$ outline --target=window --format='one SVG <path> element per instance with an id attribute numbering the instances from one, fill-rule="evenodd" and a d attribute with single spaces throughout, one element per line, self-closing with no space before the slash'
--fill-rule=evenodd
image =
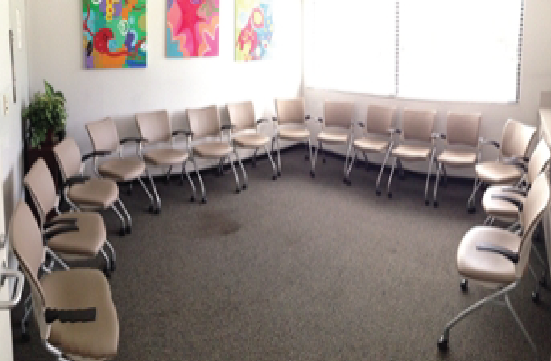
<path id="1" fill-rule="evenodd" d="M 344 6 L 325 0 L 307 0 L 305 31 L 305 81 L 307 86 L 312 87 L 421 99 L 494 102 L 513 102 L 519 100 L 520 56 L 522 33 L 523 0 L 418 0 L 384 1 L 347 0 Z"/>

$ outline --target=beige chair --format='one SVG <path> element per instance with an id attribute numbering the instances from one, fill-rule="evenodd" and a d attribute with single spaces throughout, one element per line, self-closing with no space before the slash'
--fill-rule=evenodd
<path id="1" fill-rule="evenodd" d="M 118 183 L 129 183 L 129 192 L 131 192 L 133 181 L 137 180 L 145 191 L 150 200 L 150 211 L 153 211 L 156 205 L 153 197 L 141 178 L 144 174 L 148 176 L 151 182 L 152 189 L 157 194 L 155 185 L 148 173 L 145 162 L 138 156 L 126 156 L 123 154 L 125 145 L 129 143 L 135 143 L 139 150 L 146 139 L 137 137 L 131 137 L 120 139 L 118 133 L 115 123 L 110 117 L 106 119 L 89 123 L 85 125 L 93 147 L 93 160 L 94 170 L 97 176 L 113 180 Z M 119 156 L 106 158 L 106 157 L 115 154 Z M 98 158 L 104 159 L 98 162 Z"/>
<path id="2" fill-rule="evenodd" d="M 105 276 L 99 270 L 82 268 L 51 272 L 43 267 L 46 274 L 39 278 L 39 272 L 45 259 L 45 249 L 42 244 L 42 235 L 31 211 L 24 202 L 19 202 L 14 211 L 9 228 L 10 245 L 30 286 L 33 313 L 39 328 L 41 339 L 47 350 L 59 360 L 111 360 L 117 355 L 119 332 L 119 324 L 116 310 L 112 300 L 110 288 Z"/>
<path id="3" fill-rule="evenodd" d="M 518 286 L 523 276 L 528 264 L 533 233 L 549 203 L 549 180 L 544 172 L 533 183 L 525 202 L 518 206 L 520 217 L 521 229 L 517 234 L 501 228 L 485 226 L 478 226 L 471 229 L 466 233 L 458 247 L 457 256 L 457 268 L 460 275 L 497 291 L 472 305 L 460 313 L 447 324 L 442 335 L 438 341 L 438 346 L 441 351 L 446 351 L 448 347 L 450 329 L 467 316 L 485 304 L 503 297 L 506 304 L 533 350 L 537 353 L 537 349 L 513 308 L 509 299 L 508 294 Z"/>
<path id="4" fill-rule="evenodd" d="M 396 141 L 394 146 L 391 151 L 391 156 L 395 158 L 388 181 L 387 190 L 388 197 L 392 198 L 391 184 L 395 168 L 398 166 L 400 172 L 403 176 L 404 168 L 403 170 L 402 160 L 411 161 L 429 161 L 426 179 L 425 192 L 425 205 L 429 204 L 428 196 L 429 182 L 435 155 L 435 138 L 440 135 L 433 133 L 436 112 L 431 110 L 421 110 L 405 109 L 403 113 L 403 127 L 394 131 L 398 134 L 401 134 L 401 139 Z M 380 167 L 385 168 L 385 162 Z"/>
<path id="5" fill-rule="evenodd" d="M 479 149 L 479 131 L 481 120 L 481 113 L 469 114 L 449 112 L 447 116 L 447 129 L 445 134 L 439 134 L 440 138 L 446 140 L 446 148 L 436 157 L 437 168 L 436 179 L 434 187 L 433 202 L 434 208 L 438 207 L 437 193 L 441 174 L 444 173 L 444 180 L 447 181 L 447 171 L 446 167 L 463 168 L 474 167 L 478 161 Z"/>
<path id="6" fill-rule="evenodd" d="M 233 103 L 228 104 L 227 107 L 232 128 L 232 132 L 240 134 L 234 134 L 232 138 L 233 146 L 236 147 L 254 150 L 253 161 L 253 168 L 256 164 L 256 156 L 259 149 L 262 148 L 266 151 L 267 156 L 272 165 L 273 173 L 272 179 L 277 180 L 277 169 L 268 146 L 271 140 L 270 137 L 260 134 L 258 129 L 258 125 L 268 120 L 266 119 L 262 119 L 256 120 L 254 112 L 254 107 L 252 102 L 248 101 L 247 102 Z"/>
<path id="7" fill-rule="evenodd" d="M 203 107 L 205 108 L 188 109 L 188 116 L 193 144 L 191 151 L 194 163 L 196 157 L 207 159 L 217 159 L 221 165 L 227 158 L 231 166 L 236 182 L 236 193 L 240 193 L 241 189 L 240 181 L 233 162 L 229 156 L 234 155 L 241 168 L 245 181 L 243 185 L 244 190 L 247 186 L 247 179 L 245 170 L 237 152 L 231 145 L 231 126 L 220 126 L 219 113 L 216 106 Z M 201 178 L 199 178 L 202 192 L 202 203 L 206 203 L 207 201 L 205 188 Z M 226 131 L 228 136 L 224 137 L 224 131 Z"/>
<path id="8" fill-rule="evenodd" d="M 497 160 L 480 162 L 475 166 L 476 175 L 472 193 L 467 203 L 469 206 L 468 212 L 473 214 L 476 210 L 475 203 L 477 193 L 482 184 L 497 185 L 511 185 L 515 184 L 521 180 L 523 173 L 517 163 L 527 161 L 526 155 L 535 132 L 535 127 L 527 126 L 515 120 L 509 119 L 504 126 L 502 136 L 501 143 L 484 139 L 480 139 L 481 145 L 491 145 L 499 149 L 499 154 Z M 479 159 L 481 158 L 481 154 L 479 154 Z"/>
<path id="9" fill-rule="evenodd" d="M 186 168 L 187 163 L 190 159 L 190 153 L 188 149 L 189 144 L 186 145 L 186 149 L 179 149 L 174 146 L 174 138 L 183 134 L 189 137 L 189 132 L 185 130 L 172 130 L 168 113 L 166 110 L 147 112 L 136 114 L 136 121 L 141 137 L 147 146 L 147 148 L 139 147 L 139 154 L 149 167 L 157 167 L 168 168 L 167 177 L 167 181 L 174 166 L 182 165 L 180 185 L 184 185 L 184 173 L 189 182 L 192 189 L 192 195 L 190 200 L 194 203 L 196 196 L 196 188 Z M 156 202 L 150 206 L 150 212 L 160 213 L 161 207 L 161 201 L 151 176 L 150 172 L 146 170 L 148 176 L 153 187 Z M 195 170 L 201 180 L 197 166 Z"/>
<path id="10" fill-rule="evenodd" d="M 310 116 L 305 114 L 304 98 L 297 98 L 295 99 L 276 99 L 275 103 L 277 116 L 273 118 L 276 125 L 275 136 L 273 139 L 272 150 L 276 144 L 277 156 L 278 176 L 281 176 L 281 162 L 280 151 L 281 153 L 280 139 L 296 142 L 308 142 L 306 143 L 308 153 L 305 157 L 306 160 L 312 160 L 311 134 L 306 125 L 306 121 L 310 120 Z"/>
<path id="11" fill-rule="evenodd" d="M 347 150 L 344 167 L 344 172 L 348 169 L 349 156 L 352 145 L 352 140 L 354 108 L 354 103 L 350 102 L 334 101 L 324 101 L 324 117 L 317 120 L 322 124 L 322 130 L 317 136 L 318 147 L 315 150 L 312 161 L 311 177 L 315 177 L 315 170 L 318 152 L 319 151 L 323 152 L 323 144 L 338 144 L 345 145 Z M 325 164 L 325 154 L 323 154 L 323 161 Z"/>
<path id="12" fill-rule="evenodd" d="M 53 150 L 61 171 L 63 182 L 62 186 L 64 198 L 72 208 L 77 211 L 86 210 L 96 210 L 111 209 L 116 213 L 120 220 L 121 226 L 119 234 L 122 236 L 131 233 L 132 220 L 128 212 L 119 197 L 119 190 L 117 184 L 111 179 L 92 178 L 83 175 L 85 162 L 94 155 L 92 153 L 81 156 L 80 150 L 74 139 L 68 137 L 55 146 Z M 121 209 L 125 216 L 124 217 L 118 209 L 116 203 Z"/>
<path id="13" fill-rule="evenodd" d="M 393 119 L 397 108 L 377 105 L 369 105 L 368 108 L 365 126 L 362 122 L 355 123 L 364 129 L 362 136 L 357 139 L 353 138 L 352 145 L 352 158 L 346 171 L 344 182 L 351 186 L 350 173 L 354 164 L 358 152 L 362 153 L 367 167 L 368 163 L 367 153 L 380 153 L 384 154 L 383 164 L 386 164 L 391 151 L 393 147 L 393 136 L 396 131 L 392 126 Z M 376 194 L 380 196 L 380 183 L 384 169 L 385 168 L 381 166 L 376 184 Z"/>

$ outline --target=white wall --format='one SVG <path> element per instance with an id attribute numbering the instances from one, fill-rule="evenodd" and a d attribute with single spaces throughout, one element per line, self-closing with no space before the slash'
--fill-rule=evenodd
<path id="1" fill-rule="evenodd" d="M 425 109 L 434 109 L 438 111 L 438 117 L 436 131 L 445 131 L 445 115 L 447 111 L 472 112 L 480 112 L 484 115 L 481 127 L 481 136 L 500 141 L 502 128 L 507 118 L 513 118 L 531 125 L 536 126 L 540 95 L 540 91 L 551 90 L 551 39 L 548 35 L 551 31 L 551 2 L 547 0 L 525 0 L 524 34 L 522 60 L 521 99 L 520 104 L 495 104 L 452 102 L 436 102 L 387 98 L 358 94 L 350 94 L 325 90 L 317 90 L 308 88 L 304 90 L 308 112 L 314 117 L 323 116 L 323 100 L 328 99 L 338 99 L 356 102 L 356 120 L 365 120 L 368 105 L 373 103 L 397 106 L 400 111 L 399 118 L 401 117 L 401 110 L 405 107 Z M 414 163 L 404 165 L 410 169 L 426 172 L 427 164 Z M 497 155 L 495 149 L 485 148 L 483 158 L 491 158 Z M 455 171 L 450 168 L 449 174 L 463 176 L 472 176 L 475 172 Z M 331 149 L 344 154 L 344 147 L 335 147 Z M 382 161 L 382 157 L 374 156 L 369 158 L 378 162 Z M 401 119 L 396 119 L 400 125 Z M 312 129 L 318 129 L 317 125 Z"/>
<path id="2" fill-rule="evenodd" d="M 148 69 L 88 70 L 83 69 L 81 0 L 59 0 L 54 1 L 33 1 L 29 9 L 29 29 L 31 44 L 29 48 L 31 91 L 43 90 L 43 79 L 48 80 L 55 88 L 64 92 L 68 101 L 68 134 L 76 138 L 83 151 L 89 151 L 91 146 L 83 124 L 110 116 L 117 119 L 121 137 L 137 134 L 132 116 L 137 112 L 160 109 L 166 109 L 173 114 L 176 126 L 182 123 L 182 111 L 189 107 L 199 107 L 214 104 L 221 106 L 231 101 L 253 100 L 258 116 L 273 114 L 273 97 L 294 97 L 300 93 L 302 74 L 301 2 L 296 0 L 278 0 L 274 9 L 275 34 L 274 39 L 278 45 L 277 60 L 246 63 L 237 63 L 233 61 L 234 27 L 234 0 L 220 0 L 220 56 L 215 58 L 169 59 L 165 57 L 166 0 L 148 0 Z"/>

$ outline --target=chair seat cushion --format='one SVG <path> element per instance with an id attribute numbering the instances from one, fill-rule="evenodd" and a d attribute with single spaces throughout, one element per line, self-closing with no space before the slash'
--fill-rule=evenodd
<path id="1" fill-rule="evenodd" d="M 109 285 L 105 277 L 100 271 L 93 269 L 74 268 L 66 271 L 59 271 L 44 275 L 40 280 L 45 296 L 46 307 L 60 309 L 80 309 L 92 307 L 96 307 L 96 318 L 95 322 L 79 323 L 62 323 L 56 320 L 51 326 L 51 330 L 48 342 L 57 347 L 65 354 L 94 359 L 111 359 L 117 354 L 119 335 L 119 328 L 118 317 L 112 299 Z"/>
<path id="2" fill-rule="evenodd" d="M 490 161 L 477 164 L 475 168 L 477 176 L 484 182 L 491 184 L 499 184 L 503 185 L 508 184 L 512 184 L 517 182 L 521 179 L 522 175 L 521 170 L 517 166 L 509 164 L 505 164 L 497 161 Z"/>
<path id="3" fill-rule="evenodd" d="M 366 152 L 376 152 L 380 153 L 388 149 L 389 145 L 390 145 L 390 141 L 386 140 L 366 138 L 362 138 L 354 140 L 354 147 Z"/>
<path id="4" fill-rule="evenodd" d="M 270 142 L 270 138 L 266 136 L 256 133 L 251 133 L 249 134 L 243 134 L 235 136 L 233 139 L 234 142 L 237 146 L 245 148 L 258 148 L 264 146 Z"/>
<path id="5" fill-rule="evenodd" d="M 139 177 L 144 173 L 146 166 L 144 162 L 137 157 L 126 157 L 124 158 L 112 158 L 101 163 L 98 167 L 98 173 L 103 177 L 112 179 L 116 181 L 127 181 L 135 179 Z"/>
<path id="6" fill-rule="evenodd" d="M 437 158 L 438 162 L 455 167 L 470 166 L 475 165 L 477 156 L 476 152 L 472 151 L 458 150 L 446 149 Z"/>
<path id="7" fill-rule="evenodd" d="M 73 254 L 91 257 L 95 257 L 106 242 L 106 230 L 104 221 L 100 214 L 93 212 L 74 212 L 60 215 L 53 218 L 53 221 L 61 219 L 68 219 L 72 218 L 77 219 L 76 225 L 79 229 L 78 231 L 65 233 L 55 236 L 49 240 L 48 245 L 53 251 L 65 254 Z M 63 225 L 55 226 L 49 229 L 55 229 L 55 227 L 63 227 Z"/>
<path id="8" fill-rule="evenodd" d="M 227 156 L 233 151 L 231 146 L 226 142 L 216 141 L 211 142 L 207 142 L 194 146 L 194 154 L 200 157 L 209 158 L 222 158 Z"/>
<path id="9" fill-rule="evenodd" d="M 118 198 L 119 192 L 117 184 L 113 180 L 93 178 L 84 183 L 72 185 L 68 191 L 68 196 L 72 202 L 73 202 L 78 206 L 82 206 L 106 208 L 113 204 Z"/>
<path id="10" fill-rule="evenodd" d="M 409 145 L 400 145 L 392 150 L 392 155 L 399 158 L 411 160 L 424 160 L 428 158 L 431 150 L 430 148 L 425 146 Z"/>
<path id="11" fill-rule="evenodd" d="M 513 222 L 518 218 L 518 210 L 516 206 L 509 202 L 493 198 L 494 195 L 503 195 L 524 202 L 525 198 L 521 195 L 510 192 L 502 192 L 502 186 L 491 186 L 486 189 L 482 199 L 482 205 L 486 214 L 501 220 Z"/>
<path id="12" fill-rule="evenodd" d="M 279 129 L 278 134 L 279 134 L 279 138 L 283 139 L 292 140 L 302 140 L 306 139 L 310 137 L 310 133 L 308 129 L 304 128 L 302 129 Z"/>
<path id="13" fill-rule="evenodd" d="M 317 135 L 317 140 L 326 143 L 338 144 L 345 143 L 348 141 L 348 135 L 346 134 L 333 132 L 323 131 Z"/>
<path id="14" fill-rule="evenodd" d="M 146 152 L 143 156 L 147 163 L 155 165 L 174 165 L 181 164 L 188 159 L 189 155 L 187 151 L 178 149 L 167 148 L 163 149 L 151 149 Z"/>
<path id="15" fill-rule="evenodd" d="M 499 284 L 508 284 L 516 281 L 516 268 L 514 264 L 502 255 L 486 251 L 481 251 L 476 249 L 477 245 L 487 243 L 506 248 L 512 251 L 517 252 L 520 246 L 521 238 L 513 233 L 504 229 L 493 227 L 479 226 L 471 229 L 466 233 L 458 247 L 457 256 L 457 266 L 459 274 L 467 278 L 484 282 Z"/>

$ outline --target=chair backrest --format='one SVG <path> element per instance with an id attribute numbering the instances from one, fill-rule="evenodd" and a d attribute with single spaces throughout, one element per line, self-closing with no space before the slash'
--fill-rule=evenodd
<path id="1" fill-rule="evenodd" d="M 236 131 L 247 129 L 256 129 L 256 122 L 254 108 L 252 101 L 245 101 L 247 102 L 231 103 L 227 104 L 227 107 L 230 119 L 230 123 L 234 126 Z"/>
<path id="2" fill-rule="evenodd" d="M 205 107 L 192 109 L 188 109 L 188 116 L 190 128 L 193 134 L 194 139 L 198 139 L 208 137 L 212 137 L 220 135 L 220 126 L 219 113 L 216 105 Z"/>
<path id="3" fill-rule="evenodd" d="M 40 157 L 32 166 L 24 178 L 24 183 L 27 188 L 36 207 L 39 215 L 40 224 L 43 224 L 46 220 L 46 215 L 55 207 L 56 201 L 56 194 L 55 185 L 49 169 L 45 161 Z"/>
<path id="4" fill-rule="evenodd" d="M 278 123 L 283 124 L 295 123 L 296 124 L 304 124 L 305 120 L 305 106 L 303 98 L 297 98 L 293 99 L 275 99 Z"/>
<path id="5" fill-rule="evenodd" d="M 354 102 L 336 101 L 324 101 L 324 117 L 323 119 L 325 127 L 336 127 L 348 129 L 351 127 L 354 114 Z"/>
<path id="6" fill-rule="evenodd" d="M 150 144 L 162 142 L 168 142 L 172 140 L 171 127 L 168 111 L 164 110 L 160 110 L 158 111 L 137 113 L 135 116 L 137 126 L 141 137 L 147 139 Z"/>
<path id="7" fill-rule="evenodd" d="M 403 125 L 402 129 L 403 133 L 403 138 L 407 140 L 415 140 L 419 141 L 430 142 L 433 131 L 436 113 L 435 111 L 429 110 L 422 110 L 404 109 L 403 118 Z"/>
<path id="8" fill-rule="evenodd" d="M 528 166 L 527 179 L 530 184 L 534 182 L 534 181 L 540 173 L 544 171 L 545 168 L 549 162 L 551 155 L 549 148 L 543 138 L 538 144 L 530 157 L 530 162 L 529 160 Z"/>
<path id="9" fill-rule="evenodd" d="M 527 155 L 528 148 L 534 135 L 536 130 L 534 127 L 528 126 L 522 123 L 512 119 L 508 119 L 503 130 L 500 152 L 503 157 L 523 157 Z"/>
<path id="10" fill-rule="evenodd" d="M 545 210 L 548 207 L 550 194 L 550 190 L 549 179 L 546 172 L 542 172 L 535 180 L 532 185 L 526 199 L 523 204 L 523 209 L 520 213 L 520 220 L 523 231 L 522 242 L 519 250 L 520 254 L 520 259 L 516 269 L 517 276 L 521 277 L 528 263 L 529 255 L 531 249 L 531 245 L 533 233 L 542 217 Z"/>
<path id="11" fill-rule="evenodd" d="M 85 126 L 91 141 L 94 151 L 117 151 L 119 148 L 119 144 L 120 140 L 116 126 L 113 120 L 109 117 L 102 120 L 91 122 L 86 124 Z"/>
<path id="12" fill-rule="evenodd" d="M 391 107 L 372 104 L 368 106 L 366 124 L 366 129 L 367 133 L 383 135 L 388 135 L 391 127 L 396 109 L 395 107 Z"/>
<path id="13" fill-rule="evenodd" d="M 473 147 L 477 147 L 479 142 L 479 132 L 482 115 L 479 113 L 461 113 L 449 112 L 447 116 L 447 129 L 446 133 L 447 137 L 447 143 L 451 145 L 464 145 Z"/>
<path id="14" fill-rule="evenodd" d="M 55 146 L 53 150 L 56 158 L 60 167 L 61 173 L 64 180 L 66 180 L 71 177 L 80 173 L 81 165 L 81 153 L 79 148 L 77 144 L 73 138 L 67 137 L 65 139 Z"/>
<path id="15" fill-rule="evenodd" d="M 45 252 L 42 240 L 41 232 L 31 211 L 27 204 L 23 201 L 19 201 L 15 208 L 10 222 L 9 231 L 10 246 L 30 286 L 32 297 L 34 314 L 40 329 L 42 339 L 48 339 L 50 327 L 45 322 L 44 314 L 45 310 L 45 295 L 38 279 L 38 274 L 40 267 L 44 261 Z"/>

